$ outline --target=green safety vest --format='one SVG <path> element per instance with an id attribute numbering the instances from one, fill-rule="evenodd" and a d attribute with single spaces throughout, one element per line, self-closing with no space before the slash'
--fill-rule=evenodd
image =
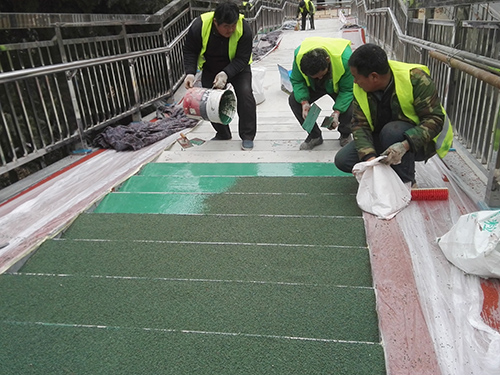
<path id="1" fill-rule="evenodd" d="M 202 23 L 202 48 L 199 55 L 198 62 L 198 68 L 201 70 L 206 60 L 205 59 L 204 54 L 206 50 L 211 30 L 213 23 L 214 16 L 214 12 L 208 12 L 201 15 Z M 230 60 L 234 59 L 239 39 L 240 39 L 243 33 L 243 19 L 244 17 L 241 13 L 238 20 L 236 24 L 236 29 L 234 33 L 230 36 L 229 41 L 229 47 L 228 54 Z M 250 56 L 249 65 L 252 61 L 252 58 Z"/>
<path id="2" fill-rule="evenodd" d="M 314 14 L 316 9 L 314 3 L 310 0 L 305 0 L 304 3 L 305 3 L 304 7 L 299 7 L 300 14 L 301 13 L 303 13 L 305 9 L 306 10 L 311 14 Z"/>
<path id="3" fill-rule="evenodd" d="M 420 124 L 420 120 L 415 111 L 413 104 L 413 89 L 410 78 L 410 71 L 416 67 L 430 74 L 429 67 L 418 64 L 410 64 L 389 60 L 389 64 L 394 77 L 396 90 L 396 95 L 400 104 L 403 114 L 410 119 L 416 124 Z M 448 153 L 453 141 L 453 132 L 451 123 L 443 107 L 442 108 L 445 117 L 442 131 L 433 139 L 436 145 L 436 152 L 442 158 Z M 353 91 L 354 95 L 372 130 L 374 129 L 368 102 L 367 93 L 356 84 L 354 84 Z"/>
<path id="4" fill-rule="evenodd" d="M 300 48 L 296 56 L 296 62 L 299 69 L 306 82 L 307 86 L 311 86 L 311 84 L 308 76 L 303 73 L 300 66 L 301 61 L 305 53 L 317 48 L 322 48 L 326 51 L 330 58 L 333 85 L 335 93 L 338 93 L 338 82 L 345 73 L 345 69 L 342 60 L 342 55 L 346 48 L 351 44 L 350 40 L 335 38 L 315 37 L 311 37 L 304 40 L 300 46 Z"/>

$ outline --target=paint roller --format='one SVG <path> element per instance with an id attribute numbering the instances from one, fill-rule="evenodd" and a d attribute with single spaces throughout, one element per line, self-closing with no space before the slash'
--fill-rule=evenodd
<path id="1" fill-rule="evenodd" d="M 443 200 L 447 200 L 449 196 L 448 188 L 411 188 L 411 199 L 414 201 L 430 201 Z"/>

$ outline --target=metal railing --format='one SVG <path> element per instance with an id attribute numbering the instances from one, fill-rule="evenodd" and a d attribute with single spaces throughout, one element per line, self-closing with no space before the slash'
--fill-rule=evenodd
<path id="1" fill-rule="evenodd" d="M 489 7 L 491 3 L 441 8 L 414 10 L 408 9 L 402 0 L 386 0 L 376 1 L 356 0 L 351 3 L 351 13 L 357 17 L 358 24 L 366 28 L 368 40 L 384 47 L 390 58 L 402 61 L 420 63 L 428 66 L 437 85 L 441 99 L 454 127 L 455 138 L 453 147 L 460 148 L 469 161 L 475 165 L 487 184 L 484 203 L 490 207 L 500 207 L 500 161 L 499 157 L 500 97 L 499 93 L 500 87 L 500 21 L 495 11 Z M 437 10 L 440 10 L 440 17 L 436 17 Z"/>
<path id="2" fill-rule="evenodd" d="M 80 144 L 86 147 L 86 136 L 105 126 L 114 124 L 131 115 L 134 120 L 141 119 L 141 111 L 159 100 L 165 100 L 172 96 L 181 84 L 184 77 L 183 55 L 182 50 L 188 27 L 196 16 L 216 6 L 215 2 L 197 2 L 198 9 L 188 0 L 175 0 L 154 15 L 89 15 L 67 14 L 0 14 L 0 37 L 8 31 L 12 40 L 13 35 L 19 35 L 19 41 L 0 44 L 0 174 L 11 171 L 56 149 L 69 144 Z M 297 1 L 274 0 L 270 1 L 257 0 L 250 10 L 244 11 L 253 17 L 247 17 L 255 35 L 281 27 L 285 20 L 295 18 Z"/>

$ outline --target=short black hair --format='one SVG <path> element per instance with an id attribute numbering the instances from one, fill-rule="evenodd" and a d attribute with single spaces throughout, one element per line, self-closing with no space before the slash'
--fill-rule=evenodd
<path id="1" fill-rule="evenodd" d="M 380 74 L 387 74 L 390 69 L 386 52 L 379 46 L 371 43 L 367 43 L 356 48 L 349 59 L 348 63 L 349 67 L 356 68 L 358 74 L 368 77 L 373 72 Z"/>
<path id="2" fill-rule="evenodd" d="M 316 48 L 304 54 L 301 60 L 300 64 L 300 68 L 303 74 L 309 76 L 313 76 L 329 67 L 328 53 L 322 48 Z"/>
<path id="3" fill-rule="evenodd" d="M 235 2 L 228 1 L 220 3 L 216 6 L 214 13 L 214 18 L 218 24 L 228 24 L 233 25 L 238 21 L 239 17 L 239 9 Z"/>

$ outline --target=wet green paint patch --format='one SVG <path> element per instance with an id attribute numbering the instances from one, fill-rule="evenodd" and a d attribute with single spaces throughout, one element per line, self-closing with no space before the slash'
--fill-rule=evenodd
<path id="1" fill-rule="evenodd" d="M 359 184 L 353 176 L 341 177 L 322 176 L 318 177 L 304 177 L 300 176 L 286 177 L 265 177 L 243 176 L 236 177 L 218 176 L 153 176 L 137 175 L 130 178 L 121 185 L 116 191 L 121 192 L 191 192 L 208 193 L 237 192 L 260 193 L 296 193 L 319 194 L 338 194 L 355 195 Z"/>
<path id="2" fill-rule="evenodd" d="M 138 173 L 141 175 L 164 175 L 187 176 L 290 176 L 344 176 L 349 175 L 337 169 L 333 163 L 149 163 Z"/>
<path id="3" fill-rule="evenodd" d="M 107 195 L 95 210 L 94 213 L 140 213 L 173 214 L 229 214 L 252 215 L 303 215 L 326 216 L 361 216 L 361 212 L 354 198 L 348 199 L 341 195 L 282 194 L 239 193 L 206 194 L 176 193 L 112 193 Z"/>

